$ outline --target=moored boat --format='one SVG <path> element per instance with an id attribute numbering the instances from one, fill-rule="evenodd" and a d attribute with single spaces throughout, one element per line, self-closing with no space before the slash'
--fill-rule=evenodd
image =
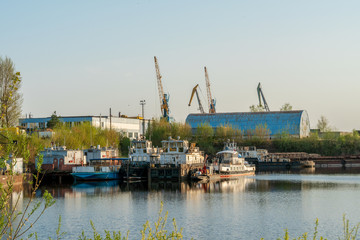
<path id="1" fill-rule="evenodd" d="M 237 150 L 236 143 L 227 142 L 225 145 L 224 150 L 217 153 L 214 161 L 210 164 L 204 165 L 204 167 L 191 176 L 193 180 L 213 180 L 226 179 L 237 178 L 242 176 L 251 175 L 255 175 L 255 166 L 247 163 L 243 157 L 239 154 Z"/>
<path id="2" fill-rule="evenodd" d="M 122 171 L 123 178 L 129 181 L 140 180 L 147 180 L 148 176 L 148 170 L 151 162 L 154 164 L 159 162 L 160 156 L 160 149 L 153 147 L 151 141 L 143 139 L 139 140 L 132 140 L 129 151 L 129 160 L 126 162 L 125 167 Z"/>
<path id="3" fill-rule="evenodd" d="M 151 162 L 150 173 L 150 178 L 154 180 L 184 180 L 188 179 L 193 169 L 197 169 L 203 165 L 204 159 L 203 152 L 197 147 L 195 143 L 190 143 L 186 140 L 182 140 L 179 136 L 176 140 L 170 137 L 168 138 L 170 139 L 161 141 L 162 145 L 159 163 L 155 163 Z"/>
<path id="4" fill-rule="evenodd" d="M 89 160 L 89 166 L 82 166 L 74 167 L 71 174 L 75 180 L 82 181 L 92 181 L 109 180 L 113 180 L 120 179 L 120 175 L 121 163 L 123 160 L 127 160 L 127 158 L 104 158 L 100 159 L 93 159 Z"/>

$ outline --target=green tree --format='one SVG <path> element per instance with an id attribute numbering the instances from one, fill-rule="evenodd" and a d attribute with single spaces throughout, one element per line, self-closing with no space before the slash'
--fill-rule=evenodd
<path id="1" fill-rule="evenodd" d="M 22 95 L 19 90 L 21 86 L 21 79 L 20 72 L 16 72 L 14 64 L 11 59 L 7 57 L 4 59 L 0 57 L 0 107 L 1 117 L 0 119 L 2 127 L 8 127 L 15 126 L 17 123 L 21 113 L 21 109 L 23 100 Z"/>
<path id="2" fill-rule="evenodd" d="M 264 106 L 260 105 L 252 105 L 249 107 L 251 112 L 261 112 L 265 111 L 265 110 Z"/>
<path id="3" fill-rule="evenodd" d="M 169 139 L 167 138 L 171 136 L 171 126 L 169 122 L 162 118 L 163 119 L 153 119 L 149 125 L 149 126 L 146 133 L 146 138 L 152 141 L 154 147 L 155 146 L 161 146 L 161 141 L 164 140 Z"/>
<path id="4" fill-rule="evenodd" d="M 38 173 L 33 175 L 34 181 L 30 180 L 24 175 L 24 181 L 26 181 L 33 186 L 31 192 L 30 196 L 27 202 L 24 206 L 21 205 L 20 196 L 14 198 L 14 186 L 15 178 L 19 179 L 19 176 L 13 170 L 16 163 L 16 157 L 9 159 L 10 154 L 13 156 L 23 157 L 24 163 L 28 163 L 28 157 L 30 156 L 29 151 L 26 146 L 26 139 L 22 139 L 17 138 L 17 135 L 11 134 L 6 128 L 4 133 L 10 144 L 1 144 L 2 159 L 0 157 L 0 166 L 3 167 L 7 164 L 9 165 L 8 170 L 2 177 L 6 179 L 6 186 L 0 184 L 0 239 L 31 239 L 35 234 L 30 233 L 33 226 L 49 207 L 51 207 L 55 202 L 50 193 L 46 191 L 44 192 L 42 200 L 35 199 L 36 193 L 42 180 L 40 177 L 41 165 L 43 157 L 39 155 L 39 163 L 37 167 Z M 16 140 L 21 140 L 14 144 Z"/>
<path id="5" fill-rule="evenodd" d="M 125 157 L 128 156 L 129 152 L 130 143 L 130 139 L 124 134 L 120 134 L 119 143 L 119 145 L 120 155 Z"/>
<path id="6" fill-rule="evenodd" d="M 294 108 L 289 104 L 291 103 L 285 103 L 280 109 L 280 111 L 290 111 Z"/>
<path id="7" fill-rule="evenodd" d="M 212 127 L 207 123 L 202 123 L 201 125 L 196 128 L 196 141 L 200 149 L 204 151 L 208 154 L 215 154 L 216 151 L 214 147 L 214 138 L 213 140 L 214 135 L 214 131 Z"/>
<path id="8" fill-rule="evenodd" d="M 237 138 L 238 139 L 242 139 L 242 131 L 239 129 L 234 129 L 231 125 L 227 124 L 226 125 L 222 125 L 216 128 L 215 133 L 216 139 L 217 137 L 219 141 L 220 140 L 224 141 L 224 140 Z"/>
<path id="9" fill-rule="evenodd" d="M 47 126 L 48 128 L 53 129 L 58 126 L 61 122 L 59 117 L 56 115 L 56 111 L 53 111 L 55 112 L 51 115 L 51 119 L 48 121 Z"/>
<path id="10" fill-rule="evenodd" d="M 321 132 L 329 132 L 331 131 L 331 127 L 330 127 L 328 119 L 324 116 L 322 115 L 318 121 L 317 126 L 317 127 L 320 131 Z"/>

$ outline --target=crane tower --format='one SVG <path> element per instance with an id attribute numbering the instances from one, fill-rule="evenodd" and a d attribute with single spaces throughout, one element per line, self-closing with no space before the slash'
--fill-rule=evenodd
<path id="1" fill-rule="evenodd" d="M 200 99 L 197 89 L 198 85 L 199 86 L 198 84 L 193 88 L 192 92 L 188 106 L 191 106 L 191 103 L 195 93 L 198 101 L 199 109 L 202 114 L 206 113 L 205 112 L 201 103 Z"/>
<path id="2" fill-rule="evenodd" d="M 216 113 L 216 111 L 215 107 L 216 103 L 215 99 L 212 98 L 210 87 L 210 83 L 207 71 L 207 69 L 208 68 L 204 67 L 205 73 L 205 78 L 207 90 L 208 103 L 209 109 L 209 113 Z"/>
<path id="3" fill-rule="evenodd" d="M 268 113 L 270 110 L 267 103 L 261 87 L 261 83 L 259 82 L 257 89 L 258 96 L 259 102 L 259 106 L 262 106 L 261 98 L 263 100 L 264 106 L 263 106 Z"/>
<path id="4" fill-rule="evenodd" d="M 156 71 L 158 88 L 160 101 L 160 105 L 162 114 L 162 118 L 164 118 L 168 121 L 170 121 L 169 112 L 170 114 L 169 105 L 169 95 L 165 93 L 164 92 L 163 88 L 162 81 L 161 82 L 162 77 L 160 73 L 160 71 L 158 63 L 156 56 L 154 56 L 155 65 Z"/>

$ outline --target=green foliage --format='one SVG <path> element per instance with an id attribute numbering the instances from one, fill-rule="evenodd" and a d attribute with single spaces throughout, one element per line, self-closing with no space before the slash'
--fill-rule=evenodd
<path id="1" fill-rule="evenodd" d="M 167 139 L 168 139 L 169 136 L 171 136 L 171 127 L 169 122 L 168 122 L 164 119 L 159 119 L 157 120 L 153 120 L 150 124 L 147 130 L 146 134 L 146 138 L 151 140 L 153 142 L 153 146 L 161 146 L 161 141 Z"/>
<path id="2" fill-rule="evenodd" d="M 33 187 L 28 201 L 24 208 L 20 209 L 20 197 L 13 199 L 15 173 L 12 171 L 13 167 L 16 162 L 10 161 L 10 165 L 9 170 L 4 177 L 7 178 L 6 186 L 0 185 L 0 239 L 3 239 L 5 235 L 9 239 L 19 239 L 30 232 L 33 226 L 50 206 L 51 207 L 55 202 L 51 194 L 46 191 L 43 195 L 43 198 L 39 200 L 35 200 L 35 194 L 37 189 L 38 189 L 42 179 L 39 178 L 40 171 L 34 176 L 35 180 L 34 184 L 29 180 Z M 23 143 L 19 146 L 12 136 L 8 131 L 4 133 L 10 143 L 1 146 L 1 150 L 4 157 L 4 162 L 8 162 L 10 153 L 14 156 L 23 156 L 26 163 L 29 160 L 25 158 L 31 156 Z M 27 236 L 27 240 L 32 237 L 38 238 L 36 234 L 32 233 Z M 26 143 L 26 139 L 18 139 Z"/>
<path id="3" fill-rule="evenodd" d="M 59 240 L 63 238 L 66 234 L 66 232 L 61 232 L 61 215 L 59 215 L 58 226 L 57 230 L 56 231 L 56 239 Z M 52 238 L 49 238 L 49 240 L 52 240 Z"/>
<path id="4" fill-rule="evenodd" d="M 191 139 L 192 135 L 191 126 L 185 123 L 179 123 L 173 122 L 170 124 L 171 136 L 174 138 L 180 137 L 182 139 L 187 139 L 187 140 Z"/>
<path id="5" fill-rule="evenodd" d="M 179 239 L 183 239 L 182 232 L 182 228 L 178 229 L 175 219 L 172 220 L 173 224 L 173 229 L 170 233 L 166 230 L 166 226 L 168 218 L 168 211 L 163 215 L 163 204 L 161 201 L 161 206 L 158 215 L 157 221 L 152 224 L 148 221 L 143 225 L 143 229 L 140 230 L 141 236 L 141 240 L 162 240 L 169 239 L 174 240 Z M 90 222 L 93 232 L 93 238 L 88 238 L 83 230 L 81 237 L 80 235 L 78 240 L 127 240 L 129 237 L 129 232 L 128 230 L 126 236 L 122 236 L 121 231 L 114 231 L 112 232 L 105 230 L 105 238 L 102 237 L 100 233 L 96 229 L 94 224 L 91 220 Z"/>
<path id="6" fill-rule="evenodd" d="M 360 226 L 360 223 L 352 227 L 349 224 L 349 220 L 345 218 L 347 217 L 343 214 L 343 235 L 337 239 L 342 240 L 356 240 L 357 238 L 358 231 Z M 281 238 L 277 238 L 277 240 L 282 240 L 280 239 L 289 240 L 310 240 L 310 237 L 307 232 L 303 233 L 301 236 L 294 238 L 290 237 L 290 232 L 289 234 L 288 229 L 285 229 L 285 232 L 283 237 Z M 328 238 L 321 237 L 323 236 L 318 237 L 318 229 L 319 223 L 318 219 L 316 219 L 315 224 L 314 231 L 312 239 L 315 240 L 319 239 L 320 240 L 325 240 Z M 264 238 L 261 238 L 261 240 L 264 240 Z"/>
<path id="7" fill-rule="evenodd" d="M 23 99 L 22 100 L 22 95 L 19 90 L 21 86 L 22 79 L 20 73 L 15 71 L 15 66 L 11 59 L 7 57 L 4 59 L 0 57 L 0 119 L 1 127 L 7 127 L 16 126 L 19 117 L 21 113 L 21 107 Z"/>
<path id="8" fill-rule="evenodd" d="M 119 134 L 114 130 L 97 128 L 91 125 L 91 124 L 87 122 L 77 126 L 69 127 L 63 125 L 59 125 L 54 129 L 55 133 L 51 140 L 54 143 L 58 145 L 66 145 L 70 149 L 83 149 L 90 148 L 90 146 L 100 145 L 101 146 L 110 146 L 115 147 L 119 146 Z"/>
<path id="9" fill-rule="evenodd" d="M 261 105 L 251 105 L 249 108 L 251 112 L 261 112 L 265 111 L 265 107 Z"/>
<path id="10" fill-rule="evenodd" d="M 146 138 L 151 140 L 153 142 L 153 146 L 161 146 L 161 141 L 164 140 L 168 139 L 170 137 L 175 138 L 179 137 L 182 139 L 190 139 L 192 135 L 190 126 L 188 124 L 184 123 L 178 123 L 174 122 L 170 123 L 168 122 L 164 119 L 158 119 L 152 121 L 149 126 L 146 133 Z"/>
<path id="11" fill-rule="evenodd" d="M 228 139 L 242 139 L 243 135 L 242 131 L 238 129 L 232 128 L 232 126 L 228 124 L 224 125 L 222 125 L 216 128 L 215 132 L 215 136 L 218 140 L 222 139 L 221 140 L 225 141 Z"/>
<path id="12" fill-rule="evenodd" d="M 344 136 L 328 135 L 323 137 L 325 138 L 320 139 L 317 134 L 311 134 L 310 137 L 301 139 L 297 138 L 293 138 L 289 136 L 283 135 L 280 137 L 276 138 L 271 141 L 272 146 L 271 147 L 274 151 L 281 152 L 300 152 L 315 153 L 327 156 L 349 155 L 353 155 L 360 154 L 360 137 L 356 134 L 349 134 Z"/>
<path id="13" fill-rule="evenodd" d="M 285 127 L 282 133 L 276 135 L 270 140 L 270 132 L 267 125 L 259 125 L 253 130 L 242 131 L 234 128 L 230 125 L 225 125 L 218 127 L 214 130 L 209 124 L 205 123 L 201 124 L 196 130 L 195 135 L 191 136 L 191 128 L 186 124 L 173 123 L 171 124 L 165 121 L 158 120 L 154 120 L 147 132 L 147 138 L 153 141 L 154 146 L 160 146 L 162 140 L 166 139 L 170 136 L 174 138 L 179 136 L 183 139 L 188 139 L 189 141 L 197 143 L 201 150 L 210 155 L 215 153 L 223 148 L 223 143 L 229 139 L 236 141 L 239 146 L 255 146 L 258 148 L 265 148 L 272 152 L 300 152 L 315 153 L 327 156 L 346 155 L 351 155 L 360 154 L 360 137 L 357 131 L 353 131 L 353 133 L 343 136 L 329 132 L 321 135 L 321 139 L 317 133 L 311 133 L 309 137 L 300 139 L 290 136 L 287 131 L 288 127 Z"/>
<path id="14" fill-rule="evenodd" d="M 200 139 L 211 139 L 213 136 L 214 132 L 212 127 L 207 123 L 202 123 L 201 125 L 196 128 L 196 137 Z"/>
<path id="15" fill-rule="evenodd" d="M 280 109 L 280 111 L 291 111 L 292 109 L 292 105 L 291 107 L 290 103 L 285 103 Z"/>
<path id="16" fill-rule="evenodd" d="M 360 223 L 352 227 L 349 224 L 349 220 L 345 218 L 347 217 L 344 214 L 343 217 L 343 237 L 338 239 L 341 240 L 356 240 L 357 235 L 360 225 Z"/>
<path id="17" fill-rule="evenodd" d="M 329 132 L 331 131 L 331 127 L 330 127 L 328 119 L 324 116 L 321 116 L 319 120 L 318 119 L 317 127 L 320 131 L 321 132 Z"/>
<path id="18" fill-rule="evenodd" d="M 213 144 L 214 140 L 214 131 L 212 127 L 207 123 L 202 123 L 201 125 L 196 128 L 195 140 L 201 150 L 202 150 L 206 153 L 211 155 L 216 153 L 216 149 L 215 149 Z"/>
<path id="19" fill-rule="evenodd" d="M 129 152 L 130 143 L 130 139 L 123 134 L 120 134 L 119 143 L 119 145 L 120 155 L 125 157 L 128 156 Z"/>
<path id="20" fill-rule="evenodd" d="M 60 118 L 56 115 L 56 111 L 53 111 L 55 112 L 51 115 L 51 119 L 48 121 L 47 126 L 48 128 L 53 129 L 56 127 L 61 124 Z"/>

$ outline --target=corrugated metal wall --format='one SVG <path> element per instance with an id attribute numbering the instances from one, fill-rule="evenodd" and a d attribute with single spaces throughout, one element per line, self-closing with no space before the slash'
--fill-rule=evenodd
<path id="1" fill-rule="evenodd" d="M 189 114 L 186 121 L 192 128 L 195 133 L 196 128 L 202 124 L 207 123 L 215 129 L 220 126 L 224 126 L 229 125 L 236 129 L 240 129 L 245 135 L 250 133 L 255 134 L 256 127 L 262 127 L 266 126 L 266 129 L 269 130 L 269 137 L 275 137 L 282 133 L 286 133 L 296 137 L 305 137 L 309 136 L 310 130 L 310 124 L 308 116 L 305 110 L 299 111 L 289 111 L 267 112 L 242 112 L 226 113 L 204 114 Z"/>

